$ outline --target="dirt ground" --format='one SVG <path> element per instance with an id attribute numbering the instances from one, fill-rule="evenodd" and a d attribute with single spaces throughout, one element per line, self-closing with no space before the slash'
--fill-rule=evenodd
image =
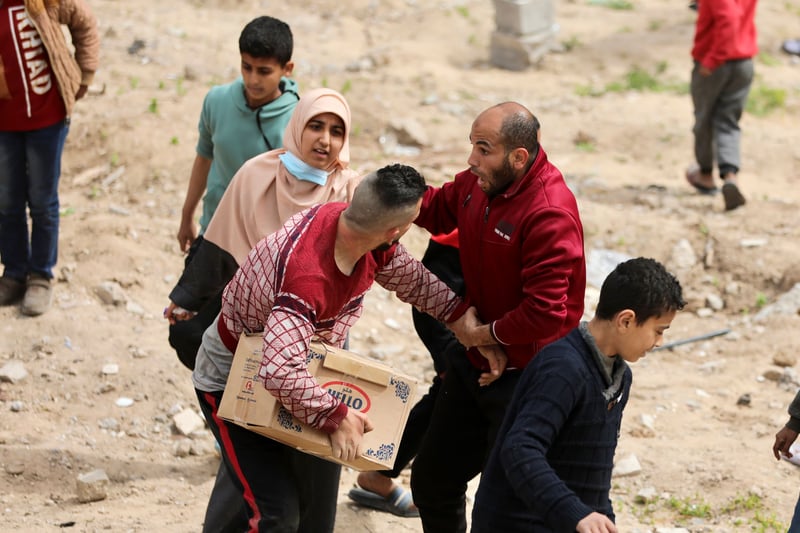
<path id="1" fill-rule="evenodd" d="M 196 140 L 196 124 L 202 99 L 211 85 L 234 79 L 238 69 L 237 37 L 242 26 L 256 15 L 269 14 L 289 22 L 295 35 L 295 77 L 303 90 L 325 85 L 345 92 L 353 110 L 352 161 L 363 172 L 397 160 L 415 165 L 435 184 L 466 168 L 469 126 L 478 112 L 497 102 L 514 99 L 531 107 L 543 124 L 543 146 L 577 195 L 585 229 L 587 255 L 602 250 L 658 258 L 678 273 L 691 302 L 669 331 L 667 342 L 728 328 L 730 334 L 652 354 L 634 366 L 634 389 L 625 415 L 617 458 L 637 457 L 641 472 L 615 478 L 612 491 L 620 531 L 782 531 L 788 523 L 800 488 L 798 467 L 771 457 L 772 436 L 786 420 L 786 408 L 798 387 L 795 370 L 800 318 L 796 313 L 758 318 L 758 310 L 773 303 L 800 279 L 800 122 L 800 63 L 779 51 L 782 39 L 796 37 L 800 0 L 760 3 L 757 20 L 760 46 L 753 104 L 777 104 L 773 112 L 744 114 L 741 183 L 748 205 L 731 213 L 723 213 L 721 197 L 698 196 L 684 181 L 683 172 L 692 159 L 692 110 L 687 88 L 694 15 L 682 0 L 633 0 L 626 10 L 624 2 L 555 1 L 561 49 L 547 56 L 539 67 L 521 72 L 501 71 L 487 64 L 494 9 L 489 1 L 366 0 L 285 2 L 218 0 L 141 1 L 91 0 L 103 37 L 101 67 L 90 95 L 77 105 L 63 160 L 61 241 L 53 310 L 38 318 L 24 318 L 14 306 L 0 309 L 0 364 L 21 360 L 29 375 L 23 382 L 0 383 L 0 531 L 199 531 L 218 461 L 207 434 L 184 456 L 186 438 L 175 433 L 171 416 L 182 408 L 197 408 L 189 376 L 167 344 L 167 322 L 160 317 L 169 292 L 181 272 L 183 259 L 175 238 Z M 351 338 L 354 352 L 386 355 L 386 362 L 428 380 L 433 368 L 411 325 L 410 309 L 376 287 Z M 343 472 L 337 532 L 421 532 L 418 519 L 403 519 L 354 507 L 346 497 L 356 473 Z M 396 119 L 412 120 L 424 132 L 420 152 L 389 152 L 385 134 Z M 75 478 L 101 468 L 111 478 L 106 500 L 79 504 Z M 102 303 L 96 288 L 111 281 L 123 289 L 118 305 Z M 427 237 L 415 228 L 404 241 L 420 257 Z M 129 408 L 116 405 L 121 396 L 134 400 Z M 647 503 L 640 503 L 642 489 L 652 489 Z"/>

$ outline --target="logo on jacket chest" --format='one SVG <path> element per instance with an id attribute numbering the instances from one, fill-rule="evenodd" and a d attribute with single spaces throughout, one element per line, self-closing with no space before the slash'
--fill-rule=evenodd
<path id="1" fill-rule="evenodd" d="M 494 233 L 499 236 L 506 241 L 511 241 L 511 236 L 514 230 L 514 225 L 509 222 L 505 220 L 500 220 L 496 225 L 494 229 Z"/>

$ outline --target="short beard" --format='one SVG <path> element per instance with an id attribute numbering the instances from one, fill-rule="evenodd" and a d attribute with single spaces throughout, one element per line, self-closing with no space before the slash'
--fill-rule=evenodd
<path id="1" fill-rule="evenodd" d="M 508 157 L 506 157 L 501 168 L 492 173 L 492 179 L 495 185 L 487 194 L 494 196 L 503 192 L 509 185 L 515 181 L 517 177 L 515 174 Z"/>

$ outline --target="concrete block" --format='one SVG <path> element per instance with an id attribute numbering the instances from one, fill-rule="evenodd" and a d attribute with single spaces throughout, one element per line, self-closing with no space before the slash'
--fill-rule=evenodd
<path id="1" fill-rule="evenodd" d="M 501 33 L 520 36 L 543 32 L 547 32 L 553 25 L 555 20 L 553 0 L 494 0 L 496 30 Z"/>
<path id="2" fill-rule="evenodd" d="M 517 36 L 495 31 L 491 35 L 490 54 L 490 61 L 492 65 L 505 69 L 518 71 L 526 69 L 537 64 L 548 51 L 553 48 L 555 42 L 554 38 L 557 31 L 557 25 L 553 25 L 547 32 L 524 36 Z"/>

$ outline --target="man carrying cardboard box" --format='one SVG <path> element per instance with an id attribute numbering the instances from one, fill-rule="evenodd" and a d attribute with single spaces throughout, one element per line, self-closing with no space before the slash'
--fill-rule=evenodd
<path id="1" fill-rule="evenodd" d="M 204 334 L 192 377 L 203 413 L 220 444 L 223 460 L 247 504 L 250 531 L 333 531 L 340 467 L 222 420 L 217 413 L 240 334 L 263 331 L 263 358 L 258 374 L 261 382 L 297 420 L 328 433 L 334 458 L 348 461 L 359 455 L 362 436 L 373 428 L 367 416 L 347 406 L 320 386 L 308 370 L 306 358 L 312 338 L 341 348 L 351 327 L 361 314 L 364 294 L 375 280 L 400 298 L 458 329 L 464 330 L 466 304 L 396 242 L 417 218 L 426 185 L 423 177 L 412 167 L 392 164 L 366 176 L 355 192 L 351 204 L 335 203 L 315 206 L 292 217 L 280 230 L 260 241 L 248 256 L 224 291 L 221 313 Z M 487 349 L 492 371 L 498 375 L 505 362 L 496 360 Z"/>

